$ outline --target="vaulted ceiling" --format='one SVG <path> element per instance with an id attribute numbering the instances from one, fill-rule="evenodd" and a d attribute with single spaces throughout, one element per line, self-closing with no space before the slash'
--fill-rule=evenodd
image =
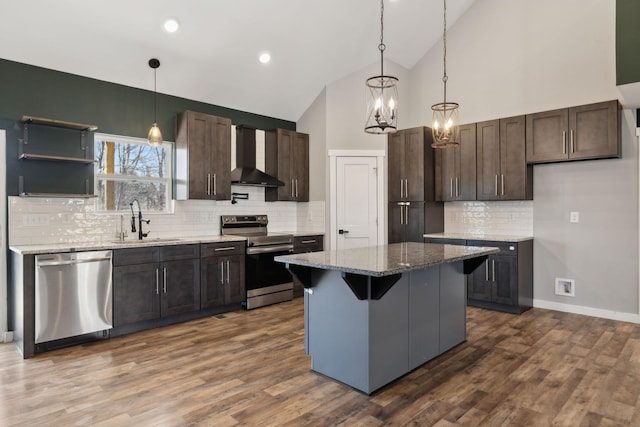
<path id="1" fill-rule="evenodd" d="M 150 58 L 159 58 L 161 65 L 157 72 L 157 92 L 293 121 L 297 120 L 325 86 L 350 73 L 379 61 L 380 17 L 380 2 L 376 0 L 88 0 L 11 0 L 3 2 L 0 29 L 0 58 L 149 90 L 153 89 L 153 72 L 147 63 Z M 409 69 L 442 37 L 443 0 L 385 0 L 384 25 L 385 58 Z M 447 19 L 449 28 L 476 0 L 448 0 Z M 172 34 L 163 30 L 163 21 L 171 16 L 180 22 L 180 29 Z M 273 60 L 265 65 L 260 63 L 257 56 L 264 51 L 269 51 Z"/>

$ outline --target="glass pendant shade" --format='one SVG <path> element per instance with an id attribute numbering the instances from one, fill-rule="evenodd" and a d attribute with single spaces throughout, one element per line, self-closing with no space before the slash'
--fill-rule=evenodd
<path id="1" fill-rule="evenodd" d="M 454 102 L 445 102 L 436 104 L 431 107 L 433 113 L 431 126 L 433 139 L 432 148 L 445 148 L 454 147 L 459 145 L 459 135 L 458 104 Z"/>
<path id="2" fill-rule="evenodd" d="M 154 122 L 148 133 L 148 141 L 149 145 L 156 147 L 162 145 L 163 141 L 161 132 L 159 128 L 155 122 Z"/>
<path id="3" fill-rule="evenodd" d="M 365 133 L 382 134 L 392 133 L 397 130 L 398 92 L 398 79 L 392 76 L 381 76 L 370 77 L 366 82 L 367 90 L 367 115 L 365 129 Z"/>

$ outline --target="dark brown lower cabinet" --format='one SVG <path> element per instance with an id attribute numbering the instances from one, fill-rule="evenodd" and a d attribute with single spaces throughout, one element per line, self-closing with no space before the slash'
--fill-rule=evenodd
<path id="1" fill-rule="evenodd" d="M 293 253 L 304 253 L 320 251 L 324 250 L 324 235 L 311 235 L 295 236 L 293 241 L 294 247 Z M 294 297 L 299 297 L 304 295 L 304 288 L 301 282 L 294 277 L 293 280 L 294 287 L 293 292 Z"/>
<path id="2" fill-rule="evenodd" d="M 245 242 L 231 242 L 229 243 L 211 243 L 202 245 L 201 272 L 201 308 L 213 308 L 233 304 L 241 304 L 246 298 L 245 275 Z"/>
<path id="3" fill-rule="evenodd" d="M 425 243 L 434 243 L 476 246 L 498 247 L 500 252 L 488 256 L 486 260 L 467 276 L 467 305 L 519 314 L 532 307 L 533 299 L 533 239 L 515 242 L 510 242 L 486 240 L 473 240 L 438 238 L 425 238 Z"/>
<path id="4" fill-rule="evenodd" d="M 200 310 L 200 271 L 199 244 L 187 245 L 136 248 L 113 250 L 113 314 L 114 328 L 135 323 Z"/>

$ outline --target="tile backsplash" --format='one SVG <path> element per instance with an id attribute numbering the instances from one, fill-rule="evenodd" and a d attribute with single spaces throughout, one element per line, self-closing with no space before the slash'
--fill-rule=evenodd
<path id="1" fill-rule="evenodd" d="M 515 235 L 533 236 L 533 201 L 500 201 L 494 202 L 470 201 L 468 202 L 455 202 L 445 203 L 445 232 L 452 233 Z"/>
<path id="2" fill-rule="evenodd" d="M 174 201 L 173 214 L 143 214 L 152 222 L 148 225 L 143 225 L 145 232 L 150 231 L 149 237 L 161 238 L 215 236 L 220 234 L 220 215 L 229 214 L 267 214 L 269 218 L 269 230 L 279 232 L 324 232 L 324 215 L 325 205 L 323 201 L 314 201 L 305 203 L 285 202 L 264 202 L 264 188 L 255 187 L 232 186 L 232 192 L 249 193 L 249 200 L 239 200 L 237 204 L 233 204 L 229 201 Z M 30 198 L 11 196 L 8 200 L 9 222 L 9 245 L 22 245 L 79 242 L 108 242 L 116 240 L 122 226 L 129 234 L 128 239 L 136 238 L 130 231 L 130 211 L 119 214 L 96 212 L 94 199 L 38 198 Z"/>

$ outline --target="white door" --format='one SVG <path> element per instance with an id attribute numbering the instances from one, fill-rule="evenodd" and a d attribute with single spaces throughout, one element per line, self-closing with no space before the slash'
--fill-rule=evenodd
<path id="1" fill-rule="evenodd" d="M 377 215 L 378 189 L 377 184 L 377 157 L 337 157 L 336 162 L 336 214 L 337 226 L 336 245 L 337 249 L 348 249 L 356 247 L 371 246 L 377 245 L 378 234 Z"/>

